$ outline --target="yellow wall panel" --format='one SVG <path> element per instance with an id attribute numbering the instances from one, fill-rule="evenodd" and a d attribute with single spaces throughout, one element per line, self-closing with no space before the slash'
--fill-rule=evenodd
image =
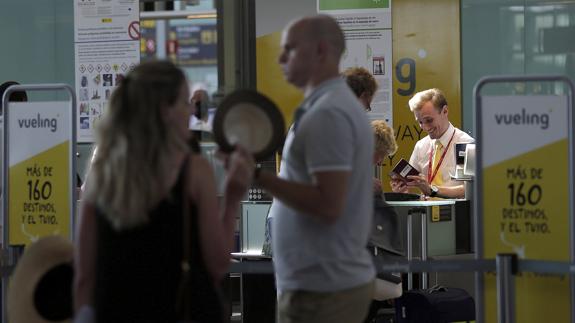
<path id="1" fill-rule="evenodd" d="M 257 90 L 270 98 L 278 107 L 283 114 L 286 125 L 286 129 L 291 125 L 293 112 L 303 100 L 303 95 L 300 91 L 285 80 L 279 64 L 277 60 L 280 53 L 281 30 L 257 38 L 256 42 Z"/>
<path id="2" fill-rule="evenodd" d="M 382 174 L 384 183 L 384 190 L 389 190 L 387 175 L 395 163 L 401 158 L 409 159 L 415 143 L 427 134 L 420 129 L 407 105 L 408 101 L 415 92 L 434 87 L 441 89 L 445 93 L 449 106 L 449 114 L 451 122 L 457 127 L 461 127 L 461 98 L 460 35 L 459 0 L 438 0 L 430 1 L 408 0 L 397 0 L 392 2 L 393 54 L 394 75 L 393 88 L 393 122 L 399 148 L 396 155 L 384 162 Z"/>

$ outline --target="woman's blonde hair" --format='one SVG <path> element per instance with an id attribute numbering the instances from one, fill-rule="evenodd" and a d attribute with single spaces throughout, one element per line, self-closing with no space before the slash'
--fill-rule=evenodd
<path id="1" fill-rule="evenodd" d="M 375 142 L 375 146 L 374 153 L 383 158 L 393 154 L 397 151 L 398 147 L 395 139 L 394 132 L 392 128 L 388 126 L 386 122 L 382 120 L 375 120 L 370 123 L 374 131 Z"/>
<path id="2" fill-rule="evenodd" d="M 186 142 L 176 131 L 174 127 L 166 122 L 165 110 L 174 108 L 181 93 L 182 86 L 186 83 L 186 78 L 182 71 L 173 64 L 165 61 L 154 61 L 140 64 L 130 72 L 112 94 L 107 109 L 98 124 L 96 130 L 97 153 L 94 157 L 86 187 L 85 198 L 99 208 L 108 218 L 116 229 L 124 229 L 144 223 L 148 220 L 148 213 L 166 194 L 169 189 L 165 181 L 171 169 L 174 153 L 187 150 Z"/>

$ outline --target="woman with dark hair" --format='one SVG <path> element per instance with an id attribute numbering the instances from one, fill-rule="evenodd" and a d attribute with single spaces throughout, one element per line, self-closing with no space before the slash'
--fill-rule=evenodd
<path id="1" fill-rule="evenodd" d="M 346 82 L 363 106 L 366 111 L 369 112 L 372 110 L 371 105 L 374 95 L 378 88 L 378 84 L 376 80 L 372 74 L 366 69 L 362 67 L 352 67 L 345 70 L 342 74 L 346 81 Z"/>

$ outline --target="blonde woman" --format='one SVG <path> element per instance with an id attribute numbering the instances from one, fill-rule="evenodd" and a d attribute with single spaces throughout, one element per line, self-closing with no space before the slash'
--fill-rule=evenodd
<path id="1" fill-rule="evenodd" d="M 382 120 L 375 120 L 370 123 L 374 132 L 374 144 L 375 142 L 374 150 L 374 154 L 373 161 L 374 165 L 378 165 L 387 157 L 391 155 L 395 154 L 398 148 L 395 138 L 394 134 L 394 130 L 388 126 L 386 122 Z M 382 193 L 381 183 L 380 179 L 374 178 L 374 191 L 377 193 Z"/>
<path id="2" fill-rule="evenodd" d="M 227 158 L 228 174 L 223 203 L 218 204 L 213 173 L 209 164 L 203 157 L 189 153 L 187 142 L 189 138 L 188 121 L 193 110 L 184 73 L 170 62 L 155 61 L 141 64 L 129 73 L 112 95 L 108 108 L 97 130 L 98 153 L 94 157 L 83 198 L 75 257 L 75 310 L 94 308 L 96 322 L 176 322 L 175 304 L 181 269 L 183 237 L 182 228 L 183 216 L 190 216 L 196 224 L 190 231 L 197 233 L 190 247 L 196 257 L 198 269 L 204 267 L 214 284 L 219 282 L 227 271 L 233 240 L 235 217 L 240 201 L 252 179 L 254 161 L 241 147 Z M 189 205 L 189 214 L 184 214 L 185 204 Z"/>
<path id="3" fill-rule="evenodd" d="M 385 261 L 392 261 L 403 256 L 403 248 L 401 239 L 399 234 L 401 229 L 394 208 L 388 205 L 384 197 L 379 179 L 374 178 L 374 215 L 372 231 L 369 241 L 369 249 L 374 251 L 374 256 L 380 257 Z M 374 135 L 374 154 L 373 161 L 374 165 L 378 165 L 387 157 L 394 154 L 398 149 L 393 130 L 384 120 L 375 120 L 371 122 Z M 402 287 L 400 275 L 396 274 L 378 274 L 375 287 L 374 300 L 381 301 L 399 297 L 402 293 Z M 374 317 L 382 304 L 375 302 L 371 305 L 369 317 Z"/>

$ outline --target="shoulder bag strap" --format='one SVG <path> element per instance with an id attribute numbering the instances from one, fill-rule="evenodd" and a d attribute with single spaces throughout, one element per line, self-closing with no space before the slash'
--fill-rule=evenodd
<path id="1" fill-rule="evenodd" d="M 191 321 L 191 312 L 190 305 L 192 301 L 190 297 L 191 270 L 192 252 L 190 245 L 191 239 L 191 222 L 189 208 L 187 181 L 189 156 L 186 156 L 183 165 L 183 169 L 180 174 L 181 178 L 179 178 L 182 194 L 181 198 L 182 208 L 182 243 L 181 276 L 177 294 L 176 307 L 177 314 L 182 322 L 186 322 Z"/>
<path id="2" fill-rule="evenodd" d="M 191 241 L 191 227 L 190 210 L 187 179 L 188 175 L 188 168 L 189 156 L 186 156 L 184 161 L 182 175 L 183 176 L 181 184 L 182 186 L 182 226 L 183 236 L 182 234 L 183 248 L 182 247 L 183 254 L 181 268 L 183 273 L 186 273 L 190 271 L 192 258 Z"/>

